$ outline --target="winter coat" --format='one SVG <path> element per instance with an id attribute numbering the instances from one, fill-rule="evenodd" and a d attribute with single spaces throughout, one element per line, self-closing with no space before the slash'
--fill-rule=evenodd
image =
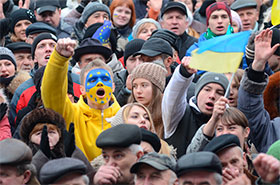
<path id="1" fill-rule="evenodd" d="M 162 117 L 164 125 L 164 135 L 165 139 L 169 144 L 174 146 L 177 151 L 177 157 L 179 157 L 186 153 L 187 146 L 188 146 L 196 132 L 203 123 L 207 123 L 210 117 L 201 113 L 195 102 L 195 98 L 194 97 L 190 99 L 189 104 L 187 101 L 187 92 L 188 90 L 194 75 L 191 75 L 187 73 L 183 66 L 179 65 L 175 70 L 171 79 L 165 90 L 162 102 Z"/>
<path id="2" fill-rule="evenodd" d="M 257 73 L 251 69 L 246 68 L 245 72 L 241 81 L 239 90 L 238 99 L 238 109 L 242 111 L 245 115 L 249 121 L 250 133 L 250 137 L 253 143 L 258 151 L 266 153 L 271 144 L 280 139 L 280 116 L 273 119 L 270 119 L 269 113 L 265 110 L 263 100 L 263 93 L 268 82 L 268 75 L 264 73 L 257 76 L 262 75 L 266 78 L 261 82 L 254 81 L 255 79 L 248 79 L 248 73 Z"/>
<path id="3" fill-rule="evenodd" d="M 185 32 L 183 34 L 179 36 L 178 42 L 177 45 L 178 45 L 177 48 L 179 48 L 178 57 L 179 55 L 179 57 L 181 61 L 184 56 L 185 56 L 186 52 L 194 43 L 198 41 L 199 40 L 189 35 Z"/>
<path id="4" fill-rule="evenodd" d="M 1 121 L 0 119 L 0 141 L 5 139 L 10 138 L 12 137 L 11 132 L 10 125 L 8 119 L 9 118 L 5 115 Z"/>
<path id="5" fill-rule="evenodd" d="M 206 137 L 203 133 L 203 128 L 205 125 L 204 123 L 197 131 L 191 141 L 191 142 L 187 148 L 187 149 L 186 153 L 190 153 L 202 151 L 203 149 L 211 140 L 208 140 L 210 139 Z"/>
<path id="6" fill-rule="evenodd" d="M 10 106 L 9 117 L 9 121 L 12 126 L 12 132 L 13 134 L 16 129 L 17 125 L 16 126 L 16 121 L 17 115 L 19 110 L 21 110 L 27 106 L 32 96 L 36 91 L 36 88 L 33 79 L 29 79 L 20 85 L 16 90 L 11 101 Z M 73 73 L 71 73 L 71 78 L 72 76 L 74 95 L 77 97 L 79 97 L 81 93 L 80 90 L 80 80 L 78 75 Z"/>
<path id="7" fill-rule="evenodd" d="M 112 98 L 113 103 L 107 108 L 103 110 L 94 109 L 88 106 L 84 101 L 83 97 L 82 95 L 77 103 L 71 103 L 71 102 L 67 95 L 67 78 L 66 80 L 67 73 L 68 59 L 58 54 L 57 50 L 54 50 L 50 58 L 46 68 L 42 83 L 42 93 L 41 93 L 43 102 L 46 108 L 50 108 L 61 114 L 64 118 L 66 123 L 66 127 L 69 128 L 70 123 L 73 122 L 75 126 L 75 138 L 77 147 L 82 150 L 82 151 L 88 159 L 90 161 L 101 154 L 101 149 L 96 146 L 96 140 L 98 136 L 102 131 L 107 129 L 111 127 L 108 118 L 112 117 L 116 114 L 120 107 L 114 96 Z"/>

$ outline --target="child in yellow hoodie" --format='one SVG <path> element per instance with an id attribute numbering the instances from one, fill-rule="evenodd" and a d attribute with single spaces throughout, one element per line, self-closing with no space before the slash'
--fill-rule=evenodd
<path id="1" fill-rule="evenodd" d="M 96 145 L 96 139 L 101 132 L 111 127 L 111 125 L 108 121 L 108 119 L 114 116 L 120 108 L 118 103 L 113 94 L 114 89 L 113 74 L 110 68 L 102 61 L 98 59 L 95 60 L 82 69 L 80 76 L 81 80 L 81 91 L 82 95 L 77 103 L 71 103 L 71 102 L 67 95 L 67 81 L 68 61 L 74 53 L 76 42 L 69 38 L 58 40 L 56 47 L 53 52 L 46 67 L 42 83 L 42 99 L 46 108 L 50 108 L 61 114 L 65 119 L 67 130 L 71 122 L 73 122 L 75 127 L 75 140 L 76 144 L 83 152 L 88 159 L 90 161 L 101 154 L 101 150 Z"/>

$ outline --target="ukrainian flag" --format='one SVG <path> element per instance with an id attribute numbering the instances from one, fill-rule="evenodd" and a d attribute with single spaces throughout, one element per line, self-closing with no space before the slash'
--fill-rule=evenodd
<path id="1" fill-rule="evenodd" d="M 280 24 L 280 0 L 274 0 L 273 3 L 271 11 L 271 19 L 272 25 L 275 25 L 273 26 Z"/>
<path id="2" fill-rule="evenodd" d="M 105 46 L 109 44 L 109 40 L 111 32 L 112 25 L 111 21 L 105 20 L 103 25 L 97 29 L 95 33 L 93 34 L 92 38 L 99 40 L 102 44 L 104 46 Z"/>
<path id="3" fill-rule="evenodd" d="M 190 67 L 196 69 L 213 72 L 219 73 L 223 73 L 236 72 L 242 60 L 247 43 L 251 33 L 251 31 L 246 31 L 242 32 L 228 35 L 220 36 L 198 43 L 199 48 L 195 50 L 191 53 Z"/>

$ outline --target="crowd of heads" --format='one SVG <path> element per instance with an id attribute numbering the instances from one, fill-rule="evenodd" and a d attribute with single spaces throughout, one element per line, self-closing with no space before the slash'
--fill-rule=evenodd
<path id="1" fill-rule="evenodd" d="M 175 185 L 192 184 L 228 185 L 241 183 L 246 184 L 280 184 L 279 113 L 280 28 L 267 19 L 265 11 L 270 15 L 273 1 L 245 0 L 166 0 L 156 1 L 124 0 L 100 1 L 84 0 L 78 1 L 75 7 L 58 0 L 19 1 L 5 0 L 0 3 L 0 76 L 0 184 L 134 184 L 138 185 L 147 184 Z M 194 69 L 189 66 L 193 55 L 205 40 L 209 41 L 247 31 L 251 32 L 239 67 L 235 73 L 219 73 Z"/>

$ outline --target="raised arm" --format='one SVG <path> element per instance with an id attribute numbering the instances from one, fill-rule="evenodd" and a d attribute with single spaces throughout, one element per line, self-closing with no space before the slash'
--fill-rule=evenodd
<path id="1" fill-rule="evenodd" d="M 270 120 L 270 117 L 267 111 L 265 110 L 263 102 L 263 92 L 266 86 L 268 81 L 268 77 L 264 72 L 265 66 L 267 59 L 271 57 L 280 44 L 276 44 L 271 48 L 272 31 L 268 29 L 263 31 L 255 37 L 255 57 L 253 62 L 251 66 L 247 69 L 243 76 L 239 90 L 238 101 L 238 107 L 246 116 L 249 122 L 249 126 L 251 131 L 252 140 L 256 147 L 259 152 L 265 152 L 272 143 L 278 139 L 280 139 L 280 121 L 278 117 L 274 120 Z"/>
<path id="2" fill-rule="evenodd" d="M 174 73 L 164 92 L 162 103 L 162 117 L 164 125 L 164 136 L 165 138 L 169 138 L 175 131 L 177 127 L 185 112 L 187 104 L 187 97 L 186 99 L 188 89 L 193 78 L 193 74 L 197 72 L 195 71 L 197 70 L 189 68 L 189 65 L 190 57 L 184 57 L 181 64 L 176 68 Z"/>
<path id="3" fill-rule="evenodd" d="M 58 40 L 56 47 L 52 54 L 46 67 L 42 82 L 42 99 L 44 104 L 46 108 L 50 108 L 61 114 L 64 118 L 67 124 L 71 124 L 69 123 L 74 120 L 72 120 L 71 113 L 73 110 L 73 106 L 67 95 L 67 88 L 68 82 L 67 78 L 68 66 L 68 62 L 69 58 L 73 55 L 76 42 L 68 38 Z"/>

